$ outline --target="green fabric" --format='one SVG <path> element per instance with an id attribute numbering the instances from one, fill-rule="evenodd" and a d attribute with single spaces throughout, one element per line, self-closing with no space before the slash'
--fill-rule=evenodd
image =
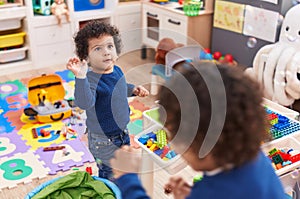
<path id="1" fill-rule="evenodd" d="M 78 171 L 65 176 L 59 179 L 51 184 L 47 186 L 38 193 L 31 198 L 34 199 L 91 199 L 89 198 L 98 199 L 116 199 L 113 193 L 103 182 L 93 179 L 87 172 L 83 171 Z"/>

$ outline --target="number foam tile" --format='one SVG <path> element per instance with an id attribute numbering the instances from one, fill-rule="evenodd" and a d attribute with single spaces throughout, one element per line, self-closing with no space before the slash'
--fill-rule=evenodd
<path id="1" fill-rule="evenodd" d="M 3 148 L 0 151 L 0 158 L 4 156 L 9 157 L 13 156 L 16 153 L 23 153 L 29 150 L 31 146 L 27 146 L 23 140 L 22 140 L 20 135 L 16 134 L 18 133 L 14 131 L 15 132 L 10 133 L 0 134 L 0 149 Z"/>
<path id="2" fill-rule="evenodd" d="M 41 179 L 46 177 L 50 169 L 44 166 L 45 162 L 39 160 L 40 157 L 29 150 L 25 153 L 18 153 L 11 157 L 6 157 L 0 158 L 0 189 L 7 188 L 11 188 L 15 187 L 19 184 L 24 183 L 24 184 L 32 182 L 33 179 Z M 11 171 L 12 173 L 14 166 L 16 171 L 17 170 L 22 170 L 21 174 L 17 175 L 12 175 Z"/>
<path id="3" fill-rule="evenodd" d="M 40 155 L 40 160 L 44 161 L 46 165 L 50 168 L 49 174 L 51 175 L 55 175 L 58 171 L 65 171 L 69 170 L 73 167 L 79 167 L 84 165 L 84 163 L 89 162 L 95 162 L 94 158 L 85 145 L 78 139 L 73 139 L 75 140 L 67 140 L 57 145 L 54 144 L 49 146 L 65 146 L 66 151 L 70 154 L 66 155 L 64 154 L 64 150 L 48 151 L 44 152 L 42 148 L 37 149 L 35 153 Z"/>

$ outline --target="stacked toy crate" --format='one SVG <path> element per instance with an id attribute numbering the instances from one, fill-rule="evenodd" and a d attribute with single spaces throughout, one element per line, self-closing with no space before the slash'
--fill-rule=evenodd
<path id="1" fill-rule="evenodd" d="M 23 21 L 26 16 L 26 9 L 23 4 L 23 0 L 0 0 L 0 65 L 4 64 L 17 61 L 22 60 L 26 58 L 26 52 L 28 48 L 25 45 L 25 38 L 26 34 L 25 29 L 23 26 Z"/>

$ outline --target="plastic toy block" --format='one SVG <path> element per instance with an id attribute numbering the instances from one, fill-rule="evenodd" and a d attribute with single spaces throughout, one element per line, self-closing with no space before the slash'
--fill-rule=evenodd
<path id="1" fill-rule="evenodd" d="M 274 125 L 278 123 L 278 118 L 276 118 L 270 121 L 271 126 L 272 125 Z"/>
<path id="2" fill-rule="evenodd" d="M 34 139 L 38 138 L 38 134 L 36 128 L 32 128 L 32 134 L 33 138 L 36 138 Z"/>
<path id="3" fill-rule="evenodd" d="M 291 159 L 292 163 L 294 163 L 300 160 L 300 153 L 298 154 L 297 154 L 291 157 Z"/>
<path id="4" fill-rule="evenodd" d="M 91 176 L 92 174 L 92 167 L 86 167 L 86 172 L 90 174 Z"/>
<path id="5" fill-rule="evenodd" d="M 283 158 L 278 154 L 274 155 L 272 158 L 273 162 L 277 165 L 278 163 L 282 163 L 283 162 Z"/>
<path id="6" fill-rule="evenodd" d="M 274 125 L 274 129 L 275 127 L 276 129 L 281 130 L 289 126 L 289 123 L 283 123 L 285 124 L 281 123 L 278 123 Z"/>
<path id="7" fill-rule="evenodd" d="M 286 161 L 282 163 L 282 165 L 283 167 L 289 165 L 293 163 L 290 161 Z"/>
<path id="8" fill-rule="evenodd" d="M 150 140 L 151 138 L 156 141 L 157 140 L 157 136 L 156 133 L 152 132 L 151 132 L 147 134 L 149 137 Z"/>
<path id="9" fill-rule="evenodd" d="M 148 140 L 148 138 L 145 138 L 141 137 L 137 140 L 144 145 L 146 145 L 146 144 Z"/>
<path id="10" fill-rule="evenodd" d="M 278 118 L 276 114 L 272 113 L 270 114 L 268 114 L 267 117 L 268 120 L 272 120 Z"/>
<path id="11" fill-rule="evenodd" d="M 171 154 L 169 153 L 168 152 L 165 156 L 165 158 L 170 159 L 172 158 Z"/>
<path id="12" fill-rule="evenodd" d="M 162 158 L 166 157 L 165 156 L 169 151 L 170 150 L 168 146 L 165 146 L 163 149 L 163 151 L 160 157 Z"/>
<path id="13" fill-rule="evenodd" d="M 161 156 L 162 152 L 163 154 L 163 149 L 159 149 L 159 148 L 153 152 L 155 153 L 155 154 L 159 156 Z"/>
<path id="14" fill-rule="evenodd" d="M 196 175 L 195 175 L 193 179 L 193 183 L 195 183 L 201 181 L 203 178 L 203 176 L 198 174 Z"/>
<path id="15" fill-rule="evenodd" d="M 51 151 L 60 150 L 65 148 L 65 146 L 55 146 L 51 147 L 45 147 L 44 146 L 43 151 Z"/>
<path id="16" fill-rule="evenodd" d="M 269 151 L 269 155 L 271 156 L 276 154 L 278 151 L 276 148 L 273 148 L 273 149 Z"/>
<path id="17" fill-rule="evenodd" d="M 172 157 L 172 158 L 176 156 L 176 153 L 172 150 L 169 152 Z"/>
<path id="18" fill-rule="evenodd" d="M 278 122 L 280 123 L 284 123 L 289 122 L 289 119 L 287 117 L 280 115 L 278 117 Z"/>
<path id="19" fill-rule="evenodd" d="M 149 139 L 146 144 L 146 145 L 148 148 L 152 146 L 153 145 L 153 141 L 150 139 Z"/>
<path id="20" fill-rule="evenodd" d="M 43 137 L 46 137 L 50 135 L 50 131 L 46 131 L 45 129 L 41 129 L 40 132 Z"/>
<path id="21" fill-rule="evenodd" d="M 162 148 L 167 145 L 167 139 L 166 132 L 163 130 L 159 130 L 159 132 L 158 130 L 156 134 L 157 140 L 157 146 L 160 148 Z"/>
<path id="22" fill-rule="evenodd" d="M 279 164 L 276 164 L 276 169 L 278 170 L 282 168 L 282 164 L 281 163 L 277 163 Z"/>
<path id="23" fill-rule="evenodd" d="M 152 144 L 149 149 L 153 152 L 154 151 L 158 149 L 158 146 L 156 144 Z"/>

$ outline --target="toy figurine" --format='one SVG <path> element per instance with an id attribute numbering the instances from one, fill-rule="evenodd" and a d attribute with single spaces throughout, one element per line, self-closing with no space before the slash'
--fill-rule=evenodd
<path id="1" fill-rule="evenodd" d="M 173 39 L 169 38 L 164 38 L 160 40 L 156 49 L 155 60 L 156 64 L 160 64 L 165 65 L 165 57 L 167 53 L 168 52 L 173 49 L 179 47 L 183 46 L 183 44 L 175 43 Z"/>
<path id="2" fill-rule="evenodd" d="M 62 15 L 65 15 L 68 22 L 70 22 L 70 18 L 68 9 L 66 3 L 65 4 L 64 0 L 56 0 L 52 3 L 51 8 L 51 13 L 56 16 L 56 17 L 58 21 L 58 25 L 61 25 L 61 19 Z"/>

